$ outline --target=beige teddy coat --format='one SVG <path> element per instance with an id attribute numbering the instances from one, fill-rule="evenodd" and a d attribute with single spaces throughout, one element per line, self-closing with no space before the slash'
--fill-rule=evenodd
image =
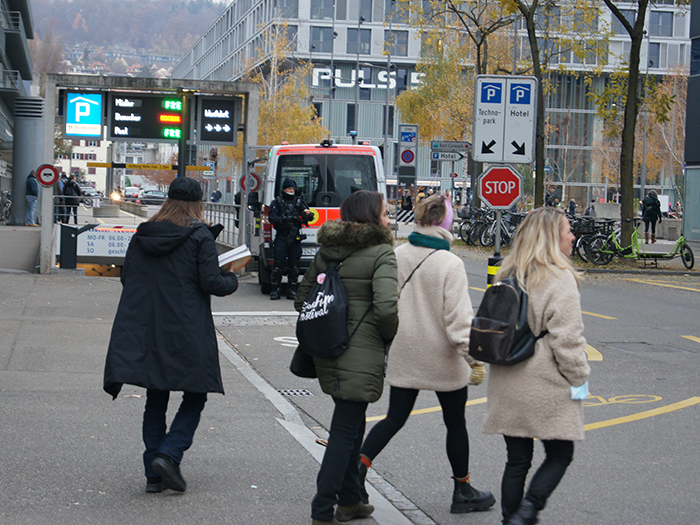
<path id="1" fill-rule="evenodd" d="M 469 339 L 473 310 L 469 295 L 467 276 L 463 261 L 457 256 L 446 250 L 438 250 L 425 260 L 401 291 L 398 305 L 399 315 L 398 331 L 389 351 L 386 380 L 391 386 L 414 389 L 448 392 L 460 389 L 467 385 L 471 376 L 470 363 L 476 362 L 468 355 Z M 398 282 L 400 288 L 413 270 L 434 249 L 407 243 L 395 248 L 398 265 Z M 452 237 L 448 231 L 438 226 L 417 226 L 415 232 L 451 241 Z"/>
<path id="2" fill-rule="evenodd" d="M 578 441 L 584 438 L 582 401 L 571 400 L 571 386 L 579 386 L 588 381 L 590 369 L 585 351 L 586 341 L 582 334 L 584 329 L 580 305 L 580 297 L 576 280 L 571 271 L 552 267 L 549 277 L 538 287 L 528 290 L 528 322 L 535 335 L 545 329 L 550 332 L 537 342 L 534 357 L 515 365 L 507 366 L 490 365 L 487 385 L 488 407 L 483 429 L 484 433 L 499 433 L 507 436 Z"/>

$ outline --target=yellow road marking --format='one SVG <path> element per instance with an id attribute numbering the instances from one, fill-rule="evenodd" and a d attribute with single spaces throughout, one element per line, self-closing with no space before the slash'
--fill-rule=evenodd
<path id="1" fill-rule="evenodd" d="M 682 335 L 681 337 L 688 339 L 695 342 L 700 343 L 700 337 L 698 337 L 690 335 Z"/>
<path id="2" fill-rule="evenodd" d="M 692 397 L 683 401 L 671 404 L 663 407 L 641 412 L 627 416 L 611 419 L 585 425 L 584 428 L 586 431 L 631 422 L 659 415 L 677 410 L 698 404 L 700 404 L 700 397 Z"/>
<path id="3" fill-rule="evenodd" d="M 598 314 L 590 312 L 582 311 L 582 314 L 601 318 L 609 320 L 617 320 L 617 318 L 600 314 Z"/>
<path id="4" fill-rule="evenodd" d="M 700 292 L 700 289 L 668 284 L 664 284 L 659 282 L 647 281 L 639 279 L 633 279 L 630 278 L 626 279 L 622 279 L 628 281 L 658 286 L 684 290 L 696 292 Z"/>
<path id="5" fill-rule="evenodd" d="M 471 287 L 469 288 L 477 291 L 484 292 L 487 290 L 485 289 L 475 287 Z"/>
<path id="6" fill-rule="evenodd" d="M 442 411 L 441 410 L 441 406 L 427 408 L 415 410 L 409 413 L 411 415 L 416 415 Z M 472 400 L 467 402 L 465 406 L 471 406 L 486 403 L 488 398 L 484 397 L 478 399 Z M 370 422 L 382 420 L 386 418 L 386 415 L 379 416 L 366 417 L 366 422 Z"/>
<path id="7" fill-rule="evenodd" d="M 590 361 L 602 361 L 603 357 L 601 353 L 596 349 L 590 345 L 586 344 L 585 351 L 588 357 L 589 362 Z"/>

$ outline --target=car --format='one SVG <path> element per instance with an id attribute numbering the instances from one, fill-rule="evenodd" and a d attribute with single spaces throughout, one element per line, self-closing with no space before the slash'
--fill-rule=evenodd
<path id="1" fill-rule="evenodd" d="M 163 203 L 167 197 L 167 196 L 164 192 L 155 190 L 149 190 L 144 192 L 143 196 L 141 198 L 141 204 L 148 204 L 159 205 Z"/>
<path id="2" fill-rule="evenodd" d="M 123 197 L 124 201 L 128 201 L 135 202 L 138 200 L 138 196 L 140 189 L 141 188 L 135 187 L 126 187 L 124 191 Z"/>

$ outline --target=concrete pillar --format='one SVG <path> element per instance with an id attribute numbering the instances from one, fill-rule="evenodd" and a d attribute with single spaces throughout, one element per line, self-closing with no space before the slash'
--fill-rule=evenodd
<path id="1" fill-rule="evenodd" d="M 15 100 L 14 117 L 13 168 L 12 196 L 13 200 L 10 222 L 15 225 L 24 224 L 26 209 L 26 179 L 31 170 L 35 169 L 43 163 L 44 159 L 44 100 L 39 97 L 19 97 Z M 41 204 L 38 200 L 35 215 L 37 221 L 41 219 Z M 50 215 L 47 220 L 52 220 Z M 41 201 L 41 191 L 39 199 Z"/>

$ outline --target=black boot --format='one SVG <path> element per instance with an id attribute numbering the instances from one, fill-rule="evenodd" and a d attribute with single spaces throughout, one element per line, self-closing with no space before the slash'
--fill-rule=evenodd
<path id="1" fill-rule="evenodd" d="M 530 500 L 524 498 L 517 512 L 505 522 L 508 525 L 535 525 L 539 520 L 537 519 L 538 511 Z"/>
<path id="2" fill-rule="evenodd" d="M 491 492 L 485 491 L 480 491 L 472 486 L 469 481 L 469 476 L 460 479 L 453 476 L 454 482 L 454 488 L 453 499 L 450 512 L 453 514 L 458 514 L 471 512 L 488 510 L 496 501 Z"/>
<path id="3" fill-rule="evenodd" d="M 271 274 L 271 285 L 270 300 L 280 300 L 280 286 L 283 272 L 283 268 L 274 265 Z"/>
<path id="4" fill-rule="evenodd" d="M 297 294 L 298 278 L 300 271 L 300 267 L 297 261 L 290 266 L 288 276 L 288 280 L 287 299 L 293 300 L 296 299 Z"/>

